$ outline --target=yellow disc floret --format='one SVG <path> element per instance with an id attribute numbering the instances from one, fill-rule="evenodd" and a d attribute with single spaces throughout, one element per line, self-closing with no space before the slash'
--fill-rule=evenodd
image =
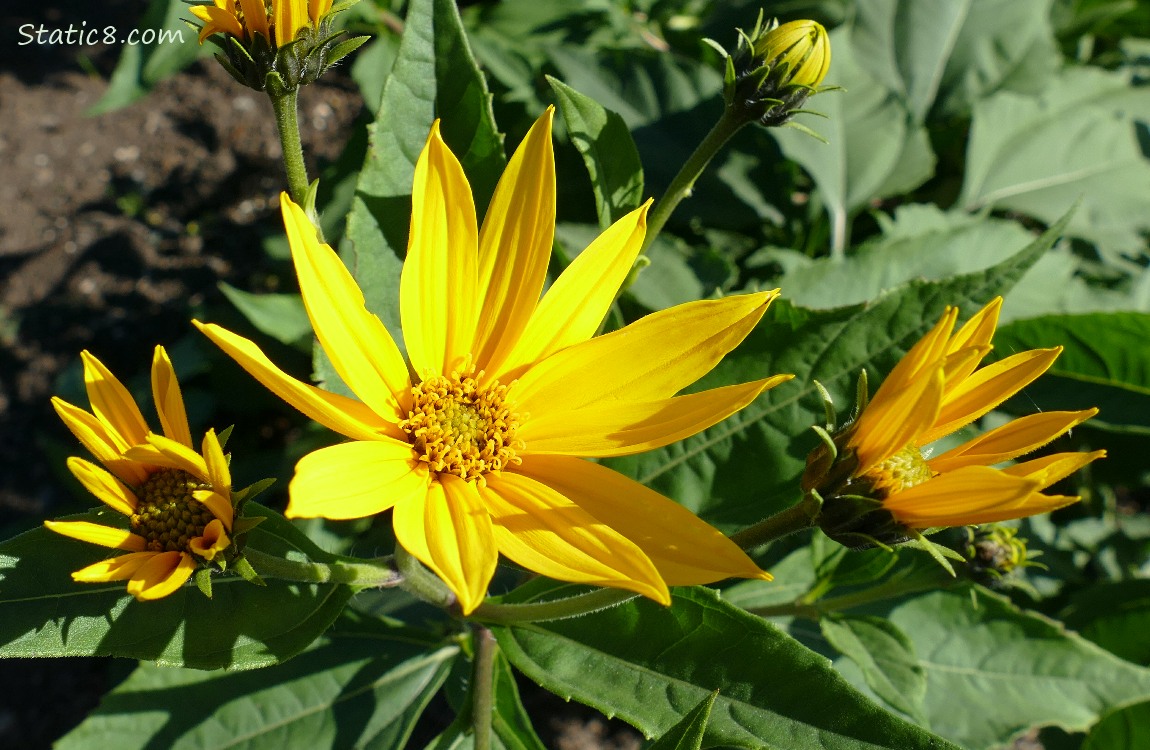
<path id="1" fill-rule="evenodd" d="M 139 503 L 130 520 L 131 530 L 147 540 L 147 550 L 158 552 L 173 551 L 188 552 L 190 540 L 203 536 L 205 528 L 215 517 L 207 507 L 194 498 L 192 491 L 205 488 L 204 484 L 186 472 L 176 469 L 160 469 L 149 476 L 138 490 Z"/>
<path id="2" fill-rule="evenodd" d="M 433 376 L 412 387 L 413 403 L 409 416 L 399 424 L 411 441 L 419 459 L 427 463 L 430 469 L 439 473 L 453 474 L 467 480 L 480 480 L 486 473 L 502 471 L 506 467 L 520 462 L 515 449 L 521 444 L 515 437 L 519 424 L 518 415 L 512 412 L 506 400 L 507 387 L 494 383 L 481 387 L 477 379 L 482 373 L 453 374 L 449 376 Z"/>
<path id="3" fill-rule="evenodd" d="M 871 486 L 872 492 L 867 494 L 880 500 L 931 479 L 933 474 L 919 448 L 911 443 L 865 473 L 860 479 Z"/>

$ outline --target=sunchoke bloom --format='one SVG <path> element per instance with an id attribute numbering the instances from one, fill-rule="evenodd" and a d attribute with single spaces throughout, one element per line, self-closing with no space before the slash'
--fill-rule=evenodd
<path id="1" fill-rule="evenodd" d="M 529 570 L 560 580 L 623 588 L 668 604 L 668 585 L 693 585 L 734 577 L 769 578 L 735 544 L 675 502 L 584 457 L 624 456 L 669 444 L 723 420 L 789 374 L 682 396 L 674 395 L 706 373 L 750 332 L 777 293 L 768 292 L 690 303 L 648 316 L 616 332 L 594 337 L 643 243 L 647 205 L 618 220 L 584 250 L 542 297 L 555 224 L 555 179 L 550 108 L 534 125 L 506 167 L 480 229 L 464 171 L 434 125 L 415 169 L 410 237 L 400 283 L 400 311 L 407 361 L 379 319 L 365 310 L 363 294 L 336 254 L 320 241 L 303 211 L 284 195 L 283 212 L 302 297 L 320 344 L 357 400 L 315 388 L 283 373 L 251 342 L 215 325 L 196 325 L 261 383 L 315 420 L 353 440 L 306 455 L 297 465 L 286 514 L 295 517 L 358 518 L 391 510 L 398 544 L 442 578 L 468 614 L 483 600 L 500 554 Z"/>
<path id="2" fill-rule="evenodd" d="M 164 435 L 152 433 L 129 392 L 96 357 L 85 351 L 81 354 L 91 413 L 55 397 L 51 402 L 64 423 L 106 470 L 79 457 L 68 458 L 67 466 L 80 482 L 105 505 L 129 518 L 127 528 L 88 522 L 45 521 L 46 528 L 66 536 L 125 552 L 72 573 L 73 580 L 84 582 L 128 581 L 126 590 L 141 601 L 163 598 L 181 587 L 201 563 L 210 562 L 229 547 L 233 516 L 230 470 L 216 433 L 208 429 L 198 454 L 193 445 L 181 392 L 165 349 L 157 345 L 152 363 L 152 389 Z"/>
<path id="3" fill-rule="evenodd" d="M 1040 376 L 1053 364 L 1062 347 L 1024 351 L 980 368 L 979 363 L 990 350 L 1002 299 L 997 297 L 954 333 L 958 309 L 949 306 L 933 329 L 920 340 L 896 366 L 855 421 L 833 437 L 833 448 L 824 444 L 810 454 L 803 484 L 806 490 L 815 490 L 825 499 L 819 522 L 825 532 L 845 544 L 890 543 L 912 536 L 915 531 L 995 522 L 1048 512 L 1077 501 L 1078 496 L 1046 495 L 1041 491 L 1103 455 L 1105 451 L 1059 453 L 1000 468 L 994 466 L 1036 450 L 1097 413 L 1097 409 L 1044 412 L 1018 418 L 939 455 L 931 455 L 927 446 L 980 418 Z"/>
<path id="4" fill-rule="evenodd" d="M 299 31 L 307 26 L 318 28 L 321 21 L 331 10 L 333 0 L 256 0 L 215 0 L 213 5 L 195 5 L 190 8 L 191 13 L 204 23 L 198 38 L 201 44 L 214 33 L 224 33 L 242 41 L 251 40 L 252 34 L 259 33 L 268 41 L 274 41 L 277 47 L 282 47 L 294 41 Z"/>

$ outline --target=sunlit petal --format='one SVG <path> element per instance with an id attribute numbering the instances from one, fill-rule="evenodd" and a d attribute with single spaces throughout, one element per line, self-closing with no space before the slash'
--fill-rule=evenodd
<path id="1" fill-rule="evenodd" d="M 929 460 L 928 464 L 934 472 L 945 472 L 972 465 L 993 465 L 1036 450 L 1097 413 L 1097 408 L 1073 412 L 1042 412 L 1019 418 L 975 438 L 966 443 Z"/>
<path id="2" fill-rule="evenodd" d="M 908 445 L 933 424 L 940 406 L 944 384 L 943 362 L 936 359 L 932 368 L 911 379 L 898 391 L 888 387 L 889 381 L 883 383 L 876 395 L 860 416 L 848 444 L 856 451 L 859 463 L 857 474 L 862 474 Z"/>
<path id="3" fill-rule="evenodd" d="M 333 519 L 348 519 L 366 517 L 382 512 L 407 498 L 426 494 L 429 477 L 425 464 L 416 460 L 409 444 L 389 439 L 345 443 L 317 450 L 305 456 L 297 463 L 295 474 L 289 486 L 290 501 L 285 515 L 294 518 L 323 517 Z"/>
<path id="4" fill-rule="evenodd" d="M 204 5 L 194 5 L 189 8 L 191 13 L 205 23 L 199 34 L 199 43 L 201 44 L 214 33 L 223 32 L 241 40 L 245 38 L 244 29 L 234 15 L 217 7 Z"/>
<path id="5" fill-rule="evenodd" d="M 963 368 L 948 374 L 948 382 L 958 383 L 973 372 L 989 348 L 998 321 L 1002 303 L 1002 297 L 996 297 L 970 318 L 948 342 L 946 354 L 953 354 L 961 350 L 973 347 L 983 350 L 982 355 L 972 361 L 966 362 Z"/>
<path id="6" fill-rule="evenodd" d="M 77 457 L 70 457 L 67 461 L 67 467 L 86 489 L 111 508 L 129 517 L 135 512 L 138 502 L 136 495 L 121 481 L 111 474 L 89 462 Z"/>
<path id="7" fill-rule="evenodd" d="M 234 510 L 229 499 L 218 492 L 210 490 L 194 490 L 192 494 L 195 499 L 209 509 L 216 518 L 224 524 L 225 529 L 231 530 L 234 519 Z"/>
<path id="8" fill-rule="evenodd" d="M 131 578 L 138 569 L 158 553 L 149 551 L 144 552 L 132 552 L 95 563 L 72 573 L 73 580 L 85 583 L 97 583 L 119 581 Z"/>
<path id="9" fill-rule="evenodd" d="M 732 541 L 679 504 L 616 472 L 592 462 L 564 456 L 529 456 L 514 472 L 536 480 L 564 496 L 580 508 L 636 544 L 653 562 L 664 581 L 669 585 L 694 585 L 710 583 L 732 577 L 771 579 L 770 575 L 762 570 Z"/>
<path id="10" fill-rule="evenodd" d="M 264 0 L 239 0 L 239 6 L 242 11 L 245 25 L 250 31 L 261 33 L 266 41 L 272 42 Z"/>
<path id="11" fill-rule="evenodd" d="M 127 446 L 141 444 L 148 432 L 148 427 L 133 397 L 118 379 L 95 357 L 86 350 L 81 352 L 84 369 L 84 380 L 93 414 L 122 438 Z"/>
<path id="12" fill-rule="evenodd" d="M 1046 488 L 1077 471 L 1093 461 L 1106 456 L 1106 450 L 1098 450 L 1087 453 L 1078 453 L 1074 452 L 1053 454 L 1013 465 L 1003 469 L 1004 473 L 1033 480 L 1039 482 L 1041 488 Z"/>
<path id="13" fill-rule="evenodd" d="M 500 476 L 491 478 L 480 492 L 492 517 L 495 537 L 501 553 L 525 568 L 559 580 L 616 587 L 634 591 L 666 605 L 670 602 L 669 592 L 654 564 L 638 546 L 555 490 L 527 476 L 506 472 Z"/>
<path id="14" fill-rule="evenodd" d="M 1012 476 L 991 468 L 982 466 L 971 466 L 941 475 L 923 483 L 896 493 L 883 501 L 883 506 L 903 524 L 912 528 L 928 528 L 936 526 L 972 525 L 984 522 L 985 513 L 1022 501 L 1041 488 L 1037 481 Z M 961 523 L 950 523 L 957 519 Z"/>
<path id="15" fill-rule="evenodd" d="M 57 397 L 52 397 L 51 402 L 60 418 L 79 441 L 92 455 L 119 478 L 129 485 L 137 486 L 146 479 L 148 473 L 145 467 L 123 457 L 121 451 L 128 446 L 118 447 L 118 441 L 108 431 L 107 427 L 95 417 L 87 412 L 64 401 Z"/>
<path id="16" fill-rule="evenodd" d="M 173 367 L 166 351 L 162 346 L 157 346 L 154 351 L 151 376 L 153 398 L 164 434 L 168 437 L 181 443 L 189 448 L 193 447 L 184 401 Z"/>
<path id="17" fill-rule="evenodd" d="M 228 492 L 231 488 L 231 477 L 228 462 L 214 429 L 209 429 L 205 434 L 202 444 L 202 453 L 206 466 L 210 484 L 216 490 L 222 493 Z"/>
<path id="18" fill-rule="evenodd" d="M 211 479 L 204 458 L 193 450 L 175 441 L 160 435 L 150 434 L 147 438 L 147 444 L 129 449 L 125 455 L 133 460 L 153 466 L 183 470 L 205 483 L 210 483 Z"/>
<path id="19" fill-rule="evenodd" d="M 217 554 L 227 549 L 231 542 L 224 529 L 223 523 L 217 518 L 207 524 L 202 535 L 191 539 L 189 543 L 189 547 L 191 552 L 208 561 L 213 560 Z"/>
<path id="20" fill-rule="evenodd" d="M 884 400 L 889 397 L 882 394 L 884 389 L 891 394 L 897 394 L 925 373 L 931 373 L 938 362 L 944 358 L 948 350 L 948 341 L 957 317 L 958 308 L 948 306 L 934 327 L 926 334 L 904 355 L 886 378 L 873 399 L 875 401 Z"/>
<path id="21" fill-rule="evenodd" d="M 105 547 L 135 552 L 146 550 L 146 540 L 128 530 L 89 522 L 44 521 L 45 527 L 55 532 L 71 538 Z"/>
<path id="22" fill-rule="evenodd" d="M 127 584 L 127 591 L 140 601 L 148 601 L 163 598 L 177 591 L 188 579 L 196 568 L 196 561 L 189 555 L 182 552 L 164 552 L 156 554 L 136 570 Z"/>

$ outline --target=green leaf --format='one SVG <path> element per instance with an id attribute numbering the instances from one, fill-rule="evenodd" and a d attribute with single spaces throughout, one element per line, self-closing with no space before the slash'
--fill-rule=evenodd
<path id="1" fill-rule="evenodd" d="M 219 288 L 253 326 L 263 333 L 287 345 L 311 344 L 313 337 L 312 327 L 299 294 L 255 294 L 243 291 L 223 282 L 219 282 Z"/>
<path id="2" fill-rule="evenodd" d="M 746 748 L 811 749 L 884 748 L 940 750 L 951 745 L 882 710 L 847 685 L 821 656 L 814 654 L 774 626 L 721 600 L 713 590 L 695 588 L 675 590 L 671 608 L 640 599 L 584 617 L 532 625 L 492 628 L 509 660 L 529 677 L 564 698 L 574 698 L 612 716 L 617 715 L 649 736 L 665 733 L 715 690 L 720 690 L 705 735 L 705 744 Z"/>
<path id="3" fill-rule="evenodd" d="M 1032 726 L 1054 725 L 1069 731 L 1082 731 L 1111 709 L 1150 696 L 1150 670 L 1125 662 L 1045 617 L 1019 609 L 1006 598 L 978 588 L 934 592 L 897 604 L 884 614 L 911 639 L 928 678 L 924 709 L 932 730 L 968 748 L 984 748 L 1008 743 L 1014 736 Z"/>
<path id="4" fill-rule="evenodd" d="M 959 204 L 969 210 L 992 208 L 1016 211 L 1050 223 L 1081 199 L 1082 203 L 1067 231 L 1095 243 L 1115 261 L 1124 253 L 1135 256 L 1145 249 L 1141 233 L 1150 229 L 1150 217 L 1144 209 L 1150 202 L 1150 162 L 1145 157 L 1138 130 L 1150 116 L 1150 100 L 1141 89 L 1130 84 L 1128 75 L 1091 68 L 1068 68 L 1052 80 L 1040 97 L 1028 97 L 1004 91 L 975 105 L 967 155 L 967 168 Z"/>
<path id="5" fill-rule="evenodd" d="M 442 118 L 440 133 L 462 163 L 470 181 L 480 217 L 505 164 L 501 138 L 496 129 L 485 81 L 475 62 L 462 29 L 455 3 L 450 0 L 415 0 L 410 4 L 403 37 L 391 73 L 385 82 L 377 116 L 369 131 L 370 143 L 353 200 L 341 253 L 364 293 L 367 308 L 380 317 L 399 346 L 403 346 L 399 317 L 398 292 L 402 258 L 407 246 L 414 167 L 436 117 Z M 331 388 L 339 379 L 323 357 L 317 357 L 317 372 Z"/>
<path id="6" fill-rule="evenodd" d="M 1063 346 L 1064 350 L 1054 364 L 1040 380 L 1027 387 L 1024 402 L 1027 408 L 1070 410 L 1097 407 L 1101 410 L 1087 425 L 1150 434 L 1150 350 L 1145 346 L 1150 337 L 1150 313 L 1118 312 L 1045 317 L 1016 321 L 998 330 L 993 341 L 997 349 L 1005 354 L 1030 349 Z"/>
<path id="7" fill-rule="evenodd" d="M 913 645 L 908 637 L 895 625 L 883 618 L 859 616 L 824 617 L 819 622 L 823 636 L 835 648 L 859 667 L 868 686 L 889 705 L 916 719 L 918 723 L 925 724 L 922 707 L 927 685 L 925 674 L 916 657 Z"/>
<path id="8" fill-rule="evenodd" d="M 324 632 L 340 613 L 354 591 L 349 586 L 332 584 L 308 585 L 273 581 L 261 588 L 230 575 L 213 578 L 213 599 L 207 599 L 191 582 L 169 596 L 156 601 L 140 602 L 126 594 L 124 582 L 93 584 L 73 582 L 70 573 L 109 556 L 108 550 L 38 528 L 0 544 L 0 606 L 5 614 L 0 620 L 0 657 L 120 656 L 152 661 L 163 666 L 184 666 L 199 669 L 247 669 L 275 664 L 295 656 Z M 268 517 L 248 534 L 248 544 L 271 554 L 302 555 L 318 560 L 331 559 L 281 516 L 253 502 L 245 507 L 246 514 Z M 120 514 L 104 510 L 66 518 L 113 525 L 124 520 Z"/>
<path id="9" fill-rule="evenodd" d="M 990 269 L 934 282 L 912 282 L 868 304 L 821 311 L 800 308 L 783 301 L 775 302 L 749 337 L 693 388 L 697 389 L 747 381 L 778 373 L 794 373 L 796 379 L 772 390 L 723 423 L 678 443 L 633 457 L 604 462 L 676 500 L 726 531 L 738 530 L 788 506 L 798 499 L 798 478 L 804 469 L 806 453 L 818 442 L 809 426 L 824 422 L 823 402 L 811 380 L 818 379 L 831 393 L 842 414 L 853 401 L 858 371 L 869 367 L 875 386 L 939 317 L 947 305 L 958 305 L 967 317 L 996 295 L 1005 292 L 1050 246 L 1062 230 L 1062 221 L 1020 252 Z"/>
<path id="10" fill-rule="evenodd" d="M 1142 702 L 1113 712 L 1104 717 L 1090 732 L 1082 745 L 1081 750 L 1116 750 L 1120 748 L 1139 748 L 1150 747 L 1150 702 Z"/>
<path id="11" fill-rule="evenodd" d="M 700 750 L 713 705 L 719 693 L 717 689 L 712 692 L 697 706 L 665 734 L 656 741 L 648 746 L 647 750 Z"/>
<path id="12" fill-rule="evenodd" d="M 1098 582 L 1072 593 L 1070 604 L 1061 614 L 1065 624 L 1086 638 L 1125 660 L 1145 666 L 1150 666 L 1150 604 L 1150 580 L 1127 580 L 1114 582 Z"/>
<path id="13" fill-rule="evenodd" d="M 103 95 L 87 114 L 94 115 L 124 107 L 148 93 L 157 83 L 191 64 L 199 55 L 208 53 L 198 45 L 198 35 L 183 20 L 193 18 L 188 11 L 188 4 L 180 0 L 151 0 L 136 30 L 138 44 L 124 44 L 128 34 L 116 41 L 123 44 L 120 58 Z M 167 35 L 161 43 L 160 33 Z"/>
<path id="14" fill-rule="evenodd" d="M 382 750 L 403 747 L 421 713 L 443 683 L 460 649 L 454 645 L 441 645 L 415 630 L 344 618 L 330 634 L 290 662 L 254 672 L 210 672 L 143 665 L 101 700 L 99 708 L 55 745 L 62 750 L 85 750 L 96 747 L 114 747 L 126 750 L 162 747 L 183 749 L 241 747 L 253 750 L 281 750 L 286 747 L 329 748 L 375 748 Z"/>
<path id="15" fill-rule="evenodd" d="M 639 156 L 626 124 L 620 116 L 554 78 L 548 77 L 548 82 L 554 92 L 570 138 L 582 156 L 591 180 L 596 202 L 600 228 L 605 228 L 621 217 L 639 206 L 643 198 L 643 171 Z"/>

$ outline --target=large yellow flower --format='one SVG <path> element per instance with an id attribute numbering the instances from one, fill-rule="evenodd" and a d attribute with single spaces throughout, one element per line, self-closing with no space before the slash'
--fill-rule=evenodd
<path id="1" fill-rule="evenodd" d="M 87 522 L 44 522 L 49 529 L 63 535 L 128 553 L 90 565 L 72 574 L 76 581 L 97 582 L 128 580 L 127 590 L 139 600 L 153 600 L 169 595 L 185 583 L 200 561 L 209 561 L 228 547 L 233 517 L 230 470 L 217 435 L 209 429 L 202 442 L 202 454 L 194 450 L 180 388 L 165 349 L 157 345 L 152 364 L 152 392 L 164 435 L 152 434 L 131 394 L 94 355 L 82 352 L 85 383 L 92 411 L 88 412 L 57 397 L 51 401 L 60 417 L 81 443 L 106 467 L 108 471 L 75 456 L 66 463 L 78 480 L 104 504 L 130 518 L 128 529 Z"/>
<path id="2" fill-rule="evenodd" d="M 647 205 L 608 227 L 555 281 L 541 300 L 556 220 L 551 108 L 534 125 L 506 167 L 480 230 L 463 168 L 433 127 L 416 167 L 409 244 L 400 284 L 400 312 L 409 365 L 380 321 L 365 309 L 363 295 L 334 251 L 319 242 L 304 212 L 284 195 L 283 213 L 303 299 L 319 342 L 358 401 L 318 389 L 285 375 L 251 342 L 214 325 L 196 325 L 259 381 L 305 414 L 354 441 L 316 451 L 300 460 L 290 487 L 289 517 L 365 517 L 393 508 L 393 528 L 401 546 L 443 578 L 468 614 L 483 600 L 500 552 L 523 567 L 560 580 L 626 588 L 667 604 L 669 585 L 696 585 L 734 576 L 768 578 L 737 546 L 682 507 L 609 469 L 580 458 L 630 455 L 683 439 L 727 417 L 789 374 L 683 396 L 674 395 L 707 372 L 753 328 L 776 293 L 769 292 L 687 304 L 652 314 L 616 332 L 593 338 L 643 243 Z"/>
<path id="3" fill-rule="evenodd" d="M 275 45 L 281 47 L 293 41 L 300 30 L 309 25 L 317 29 L 321 20 L 331 9 L 333 0 L 254 0 L 214 0 L 214 5 L 195 5 L 190 8 L 191 13 L 204 22 L 198 38 L 201 44 L 214 33 L 225 33 L 242 41 L 251 39 L 251 34 L 258 33 L 270 42 L 274 39 Z"/>
<path id="4" fill-rule="evenodd" d="M 1039 413 L 1019 418 L 934 457 L 923 451 L 926 446 L 983 416 L 1044 373 L 1060 353 L 1061 347 L 1020 352 L 981 368 L 977 367 L 989 351 L 1002 300 L 997 297 L 952 335 L 959 310 L 949 306 L 935 326 L 900 361 L 848 431 L 847 455 L 853 454 L 858 464 L 840 495 L 856 494 L 876 498 L 899 525 L 911 529 L 973 525 L 1023 517 L 1050 511 L 1077 501 L 1079 497 L 1042 494 L 1042 490 L 1096 459 L 1106 452 L 1055 454 L 998 469 L 992 466 L 1032 452 L 1097 413 L 1097 409 Z"/>

